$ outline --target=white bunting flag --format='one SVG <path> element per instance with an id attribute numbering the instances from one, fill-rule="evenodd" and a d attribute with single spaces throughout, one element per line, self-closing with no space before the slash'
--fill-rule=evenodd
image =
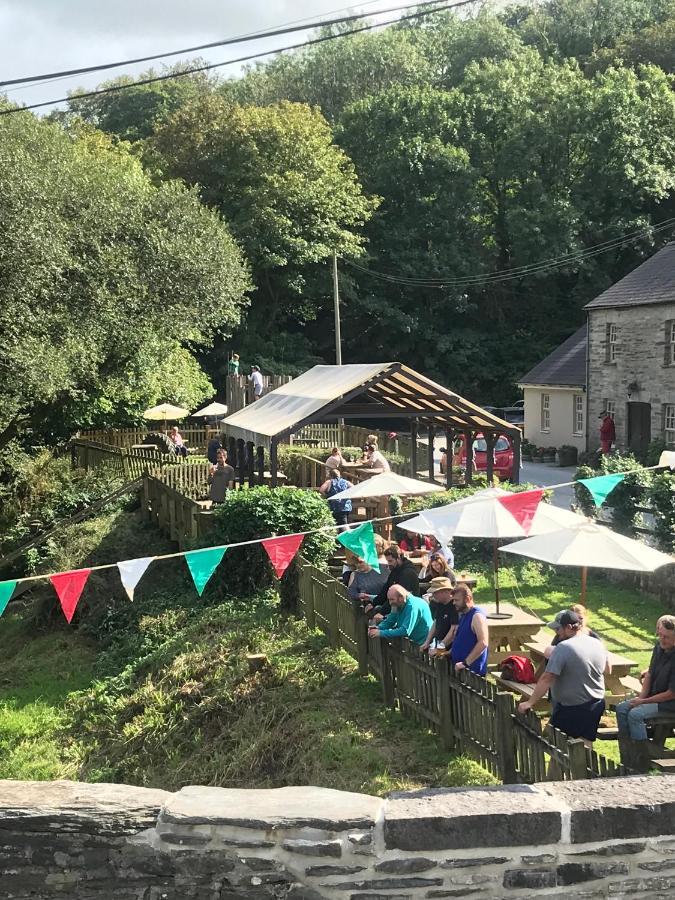
<path id="1" fill-rule="evenodd" d="M 120 574 L 121 580 L 130 601 L 134 601 L 134 590 L 150 564 L 154 559 L 154 557 L 147 557 L 118 562 L 117 564 Z"/>

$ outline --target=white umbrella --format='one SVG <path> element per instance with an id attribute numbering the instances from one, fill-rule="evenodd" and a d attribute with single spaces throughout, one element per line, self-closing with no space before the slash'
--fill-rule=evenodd
<path id="1" fill-rule="evenodd" d="M 529 534 L 545 534 L 586 522 L 586 518 L 543 502 L 539 503 L 529 529 L 525 529 L 498 500 L 514 494 L 494 486 L 448 505 L 423 511 L 419 516 L 401 523 L 400 528 L 422 534 L 433 534 L 440 542 L 445 543 L 453 537 L 488 538 L 493 540 L 493 563 L 495 583 L 496 612 L 493 617 L 504 617 L 508 614 L 499 613 L 499 562 L 497 552 L 499 539 L 525 537 Z"/>
<path id="2" fill-rule="evenodd" d="M 148 420 L 157 421 L 172 419 L 182 419 L 189 415 L 189 410 L 168 403 L 164 403 L 147 409 L 143 414 L 143 417 Z"/>
<path id="3" fill-rule="evenodd" d="M 537 535 L 502 547 L 501 551 L 544 561 L 556 565 L 578 566 L 582 568 L 582 602 L 585 597 L 585 571 L 587 567 L 644 572 L 651 572 L 665 565 L 675 563 L 674 557 L 650 547 L 642 542 L 617 533 L 588 519 L 580 525 L 544 535 Z"/>
<path id="4" fill-rule="evenodd" d="M 224 415 L 227 413 L 228 409 L 227 405 L 217 402 L 213 402 L 200 410 L 191 414 L 192 417 L 212 417 Z"/>
<path id="5" fill-rule="evenodd" d="M 421 495 L 444 491 L 442 486 L 426 481 L 418 480 L 403 476 L 393 472 L 383 472 L 330 497 L 331 500 L 346 499 L 360 499 L 372 497 L 398 495 Z"/>

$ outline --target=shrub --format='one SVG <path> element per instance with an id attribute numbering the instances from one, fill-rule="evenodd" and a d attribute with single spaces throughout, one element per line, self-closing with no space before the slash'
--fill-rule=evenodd
<path id="1" fill-rule="evenodd" d="M 642 464 L 631 454 L 616 454 L 601 456 L 599 466 L 595 469 L 585 465 L 579 467 L 575 474 L 575 480 L 620 472 L 634 472 L 617 485 L 605 501 L 605 505 L 612 510 L 612 523 L 614 528 L 621 533 L 631 536 L 636 535 L 636 528 L 642 523 L 642 515 L 635 509 L 645 501 L 645 489 L 652 483 L 653 473 L 644 470 Z M 581 484 L 575 486 L 576 503 L 587 516 L 597 517 L 598 513 L 589 491 Z"/>
<path id="2" fill-rule="evenodd" d="M 325 500 L 317 492 L 286 487 L 271 489 L 265 486 L 231 492 L 227 502 L 218 507 L 214 516 L 214 529 L 209 535 L 209 544 L 232 543 L 271 536 L 310 531 L 335 524 Z M 264 548 L 259 545 L 230 549 L 227 554 L 228 574 L 227 593 L 240 596 L 256 592 L 273 585 L 273 572 Z M 306 535 L 300 548 L 303 556 L 316 565 L 324 567 L 335 546 L 335 531 Z M 292 564 L 281 579 L 280 589 L 284 603 L 292 603 L 297 595 L 297 566 Z"/>
<path id="3" fill-rule="evenodd" d="M 665 441 L 661 438 L 656 438 L 650 442 L 647 452 L 646 462 L 646 466 L 653 466 L 658 465 L 661 453 L 665 450 L 668 449 Z"/>
<path id="4" fill-rule="evenodd" d="M 654 532 L 660 549 L 669 553 L 675 552 L 675 474 L 670 472 L 653 475 L 651 484 L 646 491 L 647 499 L 653 510 L 655 527 Z"/>

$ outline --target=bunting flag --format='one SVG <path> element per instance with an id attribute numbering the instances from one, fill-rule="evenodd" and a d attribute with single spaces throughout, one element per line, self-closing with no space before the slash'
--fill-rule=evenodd
<path id="1" fill-rule="evenodd" d="M 201 597 L 206 586 L 213 573 L 221 561 L 227 548 L 225 547 L 216 547 L 200 550 L 190 551 L 185 553 L 185 558 L 199 596 Z"/>
<path id="2" fill-rule="evenodd" d="M 129 598 L 133 603 L 135 589 L 154 557 L 147 557 L 117 562 L 122 584 Z"/>
<path id="3" fill-rule="evenodd" d="M 77 606 L 84 587 L 91 571 L 90 569 L 80 569 L 50 576 L 50 580 L 56 591 L 67 622 L 70 624 Z"/>
<path id="4" fill-rule="evenodd" d="M 262 544 L 266 551 L 274 569 L 277 579 L 281 578 L 296 554 L 302 542 L 304 535 L 297 534 L 262 540 Z"/>
<path id="5" fill-rule="evenodd" d="M 538 506 L 544 493 L 544 489 L 535 489 L 497 497 L 499 502 L 513 517 L 523 529 L 526 535 L 529 535 L 533 520 Z"/>
<path id="6" fill-rule="evenodd" d="M 587 488 L 591 495 L 596 507 L 601 507 L 607 497 L 621 481 L 625 479 L 625 474 L 609 474 L 586 479 L 579 479 L 579 482 Z"/>
<path id="7" fill-rule="evenodd" d="M 351 551 L 357 556 L 364 560 L 372 567 L 377 569 L 379 564 L 377 552 L 374 539 L 374 530 L 371 522 L 365 522 L 357 527 L 337 534 L 337 541 Z"/>
<path id="8" fill-rule="evenodd" d="M 8 581 L 0 582 L 0 616 L 3 614 L 11 598 L 17 583 L 16 579 Z"/>

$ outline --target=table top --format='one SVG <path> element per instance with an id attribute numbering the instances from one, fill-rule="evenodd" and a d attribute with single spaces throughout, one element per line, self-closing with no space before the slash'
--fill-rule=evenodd
<path id="1" fill-rule="evenodd" d="M 637 662 L 621 655 L 608 651 L 609 661 L 614 672 L 620 668 L 625 668 L 627 673 L 633 668 L 637 666 Z M 523 644 L 531 652 L 532 656 L 539 660 L 544 658 L 544 651 L 548 645 L 538 641 L 534 641 Z"/>
<path id="2" fill-rule="evenodd" d="M 520 629 L 527 627 L 532 628 L 532 634 L 536 633 L 545 623 L 535 615 L 529 613 L 510 603 L 500 602 L 500 612 L 508 613 L 512 616 L 507 619 L 489 619 L 488 622 L 490 632 L 503 631 L 507 632 L 511 629 L 517 628 Z M 488 615 L 496 611 L 496 603 L 490 603 L 478 602 L 478 605 L 485 610 Z"/>

